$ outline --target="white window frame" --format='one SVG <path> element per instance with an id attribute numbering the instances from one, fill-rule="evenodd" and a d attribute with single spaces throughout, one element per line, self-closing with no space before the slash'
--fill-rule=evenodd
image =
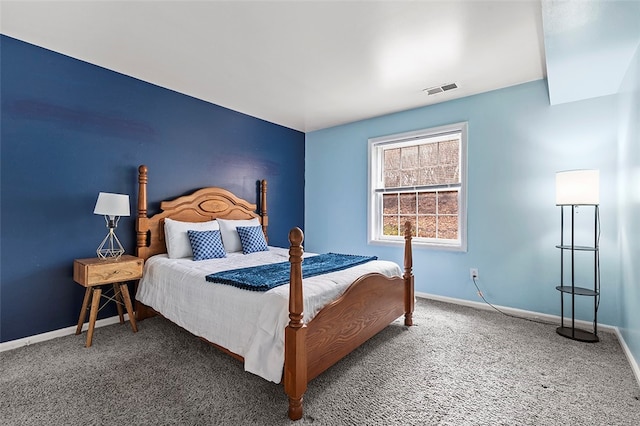
<path id="1" fill-rule="evenodd" d="M 391 245 L 399 245 L 404 243 L 404 237 L 382 235 L 383 200 L 383 149 L 391 145 L 398 147 L 414 145 L 421 139 L 431 139 L 435 141 L 441 137 L 445 137 L 454 133 L 460 133 L 460 179 L 459 190 L 458 239 L 450 240 L 419 237 L 413 237 L 412 244 L 417 247 L 466 252 L 467 248 L 467 122 L 461 122 L 432 128 L 373 138 L 368 139 L 368 244 Z M 426 189 L 431 190 L 446 190 L 448 185 L 431 185 L 403 188 L 410 192 Z M 449 186 L 458 189 L 458 184 Z"/>

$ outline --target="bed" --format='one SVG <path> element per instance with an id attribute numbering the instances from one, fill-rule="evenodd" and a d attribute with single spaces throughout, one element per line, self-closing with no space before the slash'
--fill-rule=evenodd
<path id="1" fill-rule="evenodd" d="M 142 164 L 139 168 L 136 229 L 137 237 L 136 254 L 145 260 L 145 273 L 136 290 L 136 316 L 138 321 L 159 314 L 181 326 L 195 335 L 245 363 L 245 369 L 275 382 L 282 382 L 289 401 L 288 415 L 293 420 L 301 419 L 303 412 L 303 396 L 309 382 L 395 320 L 404 315 L 404 324 L 411 327 L 414 302 L 414 278 L 412 273 L 411 224 L 405 224 L 404 271 L 392 262 L 376 260 L 324 275 L 309 278 L 305 276 L 303 297 L 302 264 L 310 255 L 303 250 L 303 232 L 297 227 L 289 232 L 289 250 L 269 246 L 268 251 L 246 255 L 230 252 L 224 262 L 239 266 L 288 261 L 288 284 L 263 292 L 248 291 L 231 286 L 206 282 L 203 275 L 217 271 L 218 259 L 196 262 L 190 259 L 177 259 L 168 257 L 164 226 L 175 222 L 202 223 L 233 221 L 250 221 L 259 223 L 265 238 L 268 242 L 267 181 L 258 182 L 259 202 L 255 205 L 222 188 L 210 187 L 160 203 L 160 212 L 149 217 L 147 213 L 148 168 Z M 212 309 L 216 301 L 223 303 Z"/>

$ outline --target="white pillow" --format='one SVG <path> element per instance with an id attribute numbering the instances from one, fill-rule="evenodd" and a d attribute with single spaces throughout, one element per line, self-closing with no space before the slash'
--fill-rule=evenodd
<path id="1" fill-rule="evenodd" d="M 258 218 L 247 220 L 236 220 L 218 219 L 219 227 L 221 234 L 224 247 L 227 253 L 242 251 L 242 246 L 240 238 L 236 228 L 239 226 L 259 226 L 261 225 Z"/>
<path id="2" fill-rule="evenodd" d="M 173 259 L 178 258 L 193 257 L 193 253 L 187 232 L 188 230 L 201 231 L 218 230 L 219 226 L 216 220 L 203 222 L 183 222 L 167 218 L 166 217 L 164 225 L 165 239 L 168 257 Z"/>

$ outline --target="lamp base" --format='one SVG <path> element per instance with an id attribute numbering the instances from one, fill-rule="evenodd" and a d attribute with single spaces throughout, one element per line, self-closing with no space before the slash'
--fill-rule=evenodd
<path id="1" fill-rule="evenodd" d="M 114 232 L 113 228 L 109 227 L 109 233 L 105 237 L 99 246 L 96 251 L 98 258 L 105 260 L 118 260 L 122 255 L 125 251 L 117 237 Z"/>
<path id="2" fill-rule="evenodd" d="M 124 250 L 99 249 L 95 252 L 97 252 L 98 259 L 99 258 L 103 260 L 119 260 L 124 253 Z"/>

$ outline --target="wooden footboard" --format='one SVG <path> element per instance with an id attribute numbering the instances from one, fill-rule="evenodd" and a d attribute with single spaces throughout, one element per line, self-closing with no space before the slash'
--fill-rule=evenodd
<path id="1" fill-rule="evenodd" d="M 340 298 L 324 308 L 307 326 L 307 379 L 310 381 L 386 327 L 404 313 L 404 280 L 400 278 L 390 279 L 380 274 L 368 274 L 356 280 Z"/>
<path id="2" fill-rule="evenodd" d="M 303 412 L 303 395 L 309 382 L 405 313 L 405 325 L 411 326 L 414 306 L 414 278 L 412 272 L 411 225 L 408 221 L 405 225 L 405 269 L 403 277 L 390 278 L 378 273 L 372 273 L 361 277 L 352 284 L 340 298 L 323 308 L 307 325 L 303 325 L 303 295 L 301 267 L 303 251 L 302 247 L 303 235 L 301 229 L 295 228 L 289 233 L 291 271 L 290 278 L 289 325 L 285 331 L 285 352 L 284 381 L 285 391 L 289 398 L 289 417 L 293 420 L 301 419 Z"/>

